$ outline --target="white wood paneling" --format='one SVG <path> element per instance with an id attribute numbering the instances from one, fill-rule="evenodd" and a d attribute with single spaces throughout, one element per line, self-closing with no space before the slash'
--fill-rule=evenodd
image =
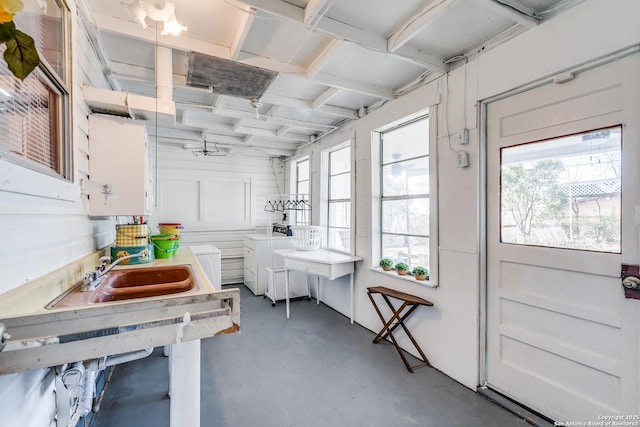
<path id="1" fill-rule="evenodd" d="M 242 283 L 244 276 L 243 251 L 243 235 L 264 231 L 267 219 L 264 209 L 267 194 L 279 194 L 276 172 L 270 159 L 235 155 L 231 154 L 223 157 L 196 157 L 178 147 L 161 145 L 158 151 L 158 206 L 150 220 L 152 231 L 159 222 L 181 222 L 184 227 L 181 233 L 183 244 L 189 245 L 202 244 L 211 244 L 221 250 L 222 276 L 222 284 Z"/>
<path id="2" fill-rule="evenodd" d="M 108 218 L 89 219 L 86 214 L 86 195 L 81 194 L 80 181 L 88 177 L 87 120 L 88 110 L 78 88 L 85 84 L 101 87 L 106 84 L 106 79 L 100 73 L 97 66 L 98 62 L 89 48 L 85 30 L 81 28 L 71 3 L 73 21 L 72 33 L 76 35 L 73 41 L 73 81 L 69 85 L 72 92 L 72 131 L 74 179 L 70 182 L 50 177 L 13 164 L 0 164 L 0 233 L 5 241 L 0 250 L 0 299 L 2 294 L 66 265 L 89 254 L 97 248 L 105 246 L 113 240 L 113 220 Z M 39 427 L 55 425 L 54 375 L 51 369 L 39 369 L 11 375 L 0 376 L 0 411 L 3 415 L 1 425 L 8 427 Z"/>

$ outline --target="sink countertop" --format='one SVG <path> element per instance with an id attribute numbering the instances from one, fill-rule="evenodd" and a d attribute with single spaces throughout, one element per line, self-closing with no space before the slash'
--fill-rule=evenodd
<path id="1" fill-rule="evenodd" d="M 65 267 L 19 287 L 0 296 L 0 319 L 10 317 L 64 311 L 89 309 L 93 307 L 63 307 L 51 309 L 44 308 L 47 304 L 82 280 L 84 273 L 94 269 L 97 264 L 98 254 L 77 261 Z M 189 295 L 197 295 L 215 292 L 214 288 L 188 246 L 182 246 L 178 251 L 175 257 L 164 259 L 158 259 L 149 263 L 129 265 L 125 264 L 118 264 L 112 271 L 124 269 L 142 269 L 150 267 L 177 265 L 190 265 L 195 273 L 199 288 L 184 293 L 145 298 L 145 300 L 164 299 Z M 109 305 L 128 304 L 136 303 L 134 300 L 108 302 Z"/>
<path id="2" fill-rule="evenodd" d="M 200 289 L 167 295 L 93 304 L 82 306 L 44 309 L 48 303 L 78 283 L 87 271 L 94 269 L 99 255 L 97 252 L 7 293 L 0 295 L 0 323 L 4 323 L 10 335 L 5 348 L 0 353 L 0 375 L 67 363 L 131 351 L 211 337 L 221 334 L 238 332 L 240 325 L 240 289 L 215 290 L 189 247 L 181 247 L 175 257 L 144 264 L 117 266 L 113 270 L 132 269 L 177 265 L 191 265 Z"/>

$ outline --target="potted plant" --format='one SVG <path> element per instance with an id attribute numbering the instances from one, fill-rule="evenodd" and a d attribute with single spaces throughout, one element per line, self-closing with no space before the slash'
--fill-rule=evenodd
<path id="1" fill-rule="evenodd" d="M 393 266 L 393 261 L 389 258 L 382 258 L 379 263 L 380 267 L 382 267 L 384 271 L 390 271 Z"/>
<path id="2" fill-rule="evenodd" d="M 429 272 L 427 268 L 420 266 L 418 266 L 414 268 L 412 272 L 416 280 L 426 280 L 427 276 L 428 276 Z"/>
<path id="3" fill-rule="evenodd" d="M 409 268 L 408 264 L 407 264 L 403 262 L 400 262 L 395 264 L 395 270 L 396 270 L 398 275 L 405 275 Z"/>

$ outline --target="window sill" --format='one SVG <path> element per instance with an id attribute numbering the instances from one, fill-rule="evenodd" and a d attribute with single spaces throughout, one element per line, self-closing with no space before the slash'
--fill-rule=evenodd
<path id="1" fill-rule="evenodd" d="M 398 279 L 415 283 L 417 284 L 435 288 L 437 287 L 437 284 L 431 283 L 429 279 L 425 280 L 419 280 L 415 279 L 413 275 L 408 274 L 403 276 L 404 275 L 398 275 L 395 270 L 385 271 L 379 267 L 372 267 L 371 270 L 378 273 Z"/>

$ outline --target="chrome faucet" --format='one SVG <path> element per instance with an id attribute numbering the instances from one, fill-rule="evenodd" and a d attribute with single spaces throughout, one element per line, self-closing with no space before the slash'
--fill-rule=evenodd
<path id="1" fill-rule="evenodd" d="M 139 258 L 143 259 L 149 256 L 149 249 L 145 249 L 137 253 L 118 258 L 107 267 L 106 264 L 111 261 L 111 256 L 104 256 L 100 258 L 94 271 L 87 272 L 81 288 L 82 292 L 95 290 L 97 288 L 102 284 L 105 275 L 109 272 L 117 265 L 123 261 L 134 258 Z"/>

